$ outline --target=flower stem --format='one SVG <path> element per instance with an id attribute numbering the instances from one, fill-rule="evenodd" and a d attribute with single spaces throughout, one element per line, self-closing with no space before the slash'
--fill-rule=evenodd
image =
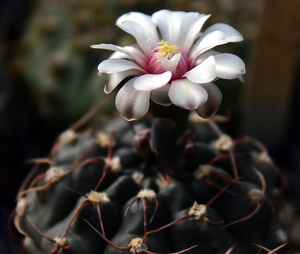
<path id="1" fill-rule="evenodd" d="M 165 169 L 169 169 L 175 166 L 179 163 L 182 158 L 186 144 L 188 140 L 190 131 L 189 128 L 189 115 L 190 111 L 183 109 L 173 105 L 169 106 L 162 106 L 155 103 L 151 102 L 150 108 L 153 118 L 151 130 L 151 143 L 152 149 L 155 154 L 161 165 Z"/>

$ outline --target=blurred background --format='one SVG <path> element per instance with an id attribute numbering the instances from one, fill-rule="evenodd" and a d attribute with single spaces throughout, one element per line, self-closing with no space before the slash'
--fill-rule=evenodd
<path id="1" fill-rule="evenodd" d="M 227 109 L 231 109 L 233 117 L 225 129 L 234 137 L 240 137 L 246 134 L 262 141 L 268 148 L 288 180 L 288 192 L 299 206 L 296 211 L 299 215 L 300 193 L 300 123 L 299 119 L 300 101 L 300 2 L 296 0 L 170 0 L 163 1 L 153 0 L 52 0 L 0 0 L 0 208 L 0 223 L 2 227 L 0 234 L 0 254 L 18 253 L 14 240 L 5 226 L 10 213 L 15 206 L 16 192 L 30 168 L 22 163 L 28 159 L 47 156 L 56 137 L 76 121 L 98 102 L 107 97 L 103 91 L 106 78 L 97 76 L 97 66 L 101 61 L 109 56 L 111 52 L 90 49 L 90 44 L 107 43 L 127 45 L 133 42 L 133 38 L 115 26 L 116 18 L 129 11 L 138 11 L 149 15 L 158 10 L 166 8 L 171 10 L 194 11 L 212 15 L 206 23 L 205 27 L 218 22 L 230 24 L 243 34 L 245 41 L 219 47 L 220 52 L 231 52 L 242 58 L 246 64 L 247 71 L 244 85 L 238 81 L 216 81 L 225 96 L 218 114 L 225 114 Z M 91 124 L 104 124 L 107 116 L 115 111 L 113 99 Z"/>

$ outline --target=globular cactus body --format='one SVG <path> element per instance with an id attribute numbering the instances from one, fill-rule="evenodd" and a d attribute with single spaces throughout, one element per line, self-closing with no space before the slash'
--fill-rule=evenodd
<path id="1" fill-rule="evenodd" d="M 258 248 L 251 243 L 264 245 L 267 240 L 272 239 L 270 250 L 281 244 L 280 239 L 276 239 L 273 234 L 274 230 L 279 230 L 275 204 L 278 200 L 275 190 L 281 188 L 275 184 L 281 180 L 271 161 L 267 163 L 258 159 L 259 150 L 248 142 L 233 147 L 239 179 L 234 179 L 233 169 L 228 151 L 220 153 L 215 147 L 216 139 L 207 144 L 198 141 L 187 145 L 185 158 L 171 170 L 163 175 L 154 157 L 145 159 L 139 156 L 132 140 L 132 145 L 128 147 L 128 138 L 134 140 L 134 134 L 124 125 L 117 131 L 123 134 L 123 139 L 111 138 L 119 135 L 113 131 L 103 135 L 110 137 L 106 148 L 97 143 L 97 133 L 89 131 L 77 133 L 77 139 L 59 149 L 49 159 L 53 165 L 66 174 L 50 186 L 36 191 L 36 187 L 45 185 L 45 178 L 40 179 L 35 185 L 21 191 L 19 202 L 27 204 L 18 210 L 15 220 L 16 225 L 26 236 L 25 243 L 29 249 L 35 249 L 36 253 L 51 253 L 55 248 L 55 244 L 44 237 L 41 233 L 50 238 L 67 238 L 70 249 L 63 250 L 63 253 L 118 253 L 120 252 L 101 238 L 104 236 L 116 246 L 127 247 L 131 240 L 137 238 L 144 239 L 148 250 L 157 253 L 170 253 L 184 250 L 197 245 L 186 253 L 224 253 L 233 246 L 236 246 L 231 253 L 252 253 Z M 190 215 L 194 203 L 204 205 L 206 211 L 196 219 Z M 89 197 L 92 189 L 97 193 L 105 193 L 106 200 L 94 200 Z M 112 171 L 112 165 L 106 164 L 108 156 L 118 158 L 117 171 Z M 45 171 L 45 164 L 39 164 L 38 159 L 35 166 Z M 122 159 L 122 154 L 133 154 L 125 160 Z M 256 198 L 249 195 L 254 189 L 256 193 Z M 197 156 L 198 153 L 209 155 L 204 157 Z M 238 146 L 243 146 L 242 154 Z M 114 122 L 119 126 L 120 119 Z M 273 194 L 269 200 L 268 193 Z M 150 197 L 146 195 L 148 189 Z M 224 167 L 219 166 L 223 163 Z"/>

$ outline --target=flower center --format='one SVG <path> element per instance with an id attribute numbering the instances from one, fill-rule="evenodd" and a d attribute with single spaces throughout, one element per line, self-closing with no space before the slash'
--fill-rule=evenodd
<path id="1" fill-rule="evenodd" d="M 182 76 L 190 67 L 190 61 L 186 53 L 181 51 L 177 45 L 170 45 L 167 41 L 161 40 L 154 49 L 149 57 L 149 60 L 147 68 L 148 73 L 155 74 L 160 74 L 166 71 L 172 71 L 172 76 L 171 80 L 174 80 L 182 77 Z M 180 59 L 176 58 L 176 54 L 180 53 Z"/>
<path id="2" fill-rule="evenodd" d="M 178 47 L 175 45 L 169 45 L 169 43 L 163 40 L 157 44 L 159 45 L 156 49 L 158 50 L 158 54 L 163 57 L 164 57 L 169 60 L 178 52 Z"/>

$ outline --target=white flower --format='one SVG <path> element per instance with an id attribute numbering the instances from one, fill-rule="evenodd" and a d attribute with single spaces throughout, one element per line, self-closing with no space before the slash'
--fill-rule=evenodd
<path id="1" fill-rule="evenodd" d="M 230 79 L 240 78 L 245 72 L 245 64 L 237 55 L 216 52 L 211 48 L 230 42 L 237 42 L 243 40 L 242 35 L 229 25 L 220 23 L 211 26 L 203 32 L 200 31 L 204 23 L 210 16 L 193 12 L 188 12 L 161 10 L 150 16 L 136 12 L 132 12 L 121 16 L 115 24 L 135 37 L 137 44 L 124 47 L 108 44 L 91 45 L 92 48 L 105 49 L 115 51 L 110 58 L 100 63 L 98 69 L 100 74 L 105 73 L 109 75 L 109 80 L 105 87 L 105 92 L 110 93 L 125 77 L 132 77 L 119 91 L 116 97 L 116 108 L 124 118 L 130 121 L 140 118 L 148 111 L 150 99 L 159 104 L 167 106 L 172 104 L 188 110 L 195 110 L 201 117 L 210 117 L 216 112 L 220 104 L 222 97 L 220 90 L 211 82 L 219 78 Z"/>

